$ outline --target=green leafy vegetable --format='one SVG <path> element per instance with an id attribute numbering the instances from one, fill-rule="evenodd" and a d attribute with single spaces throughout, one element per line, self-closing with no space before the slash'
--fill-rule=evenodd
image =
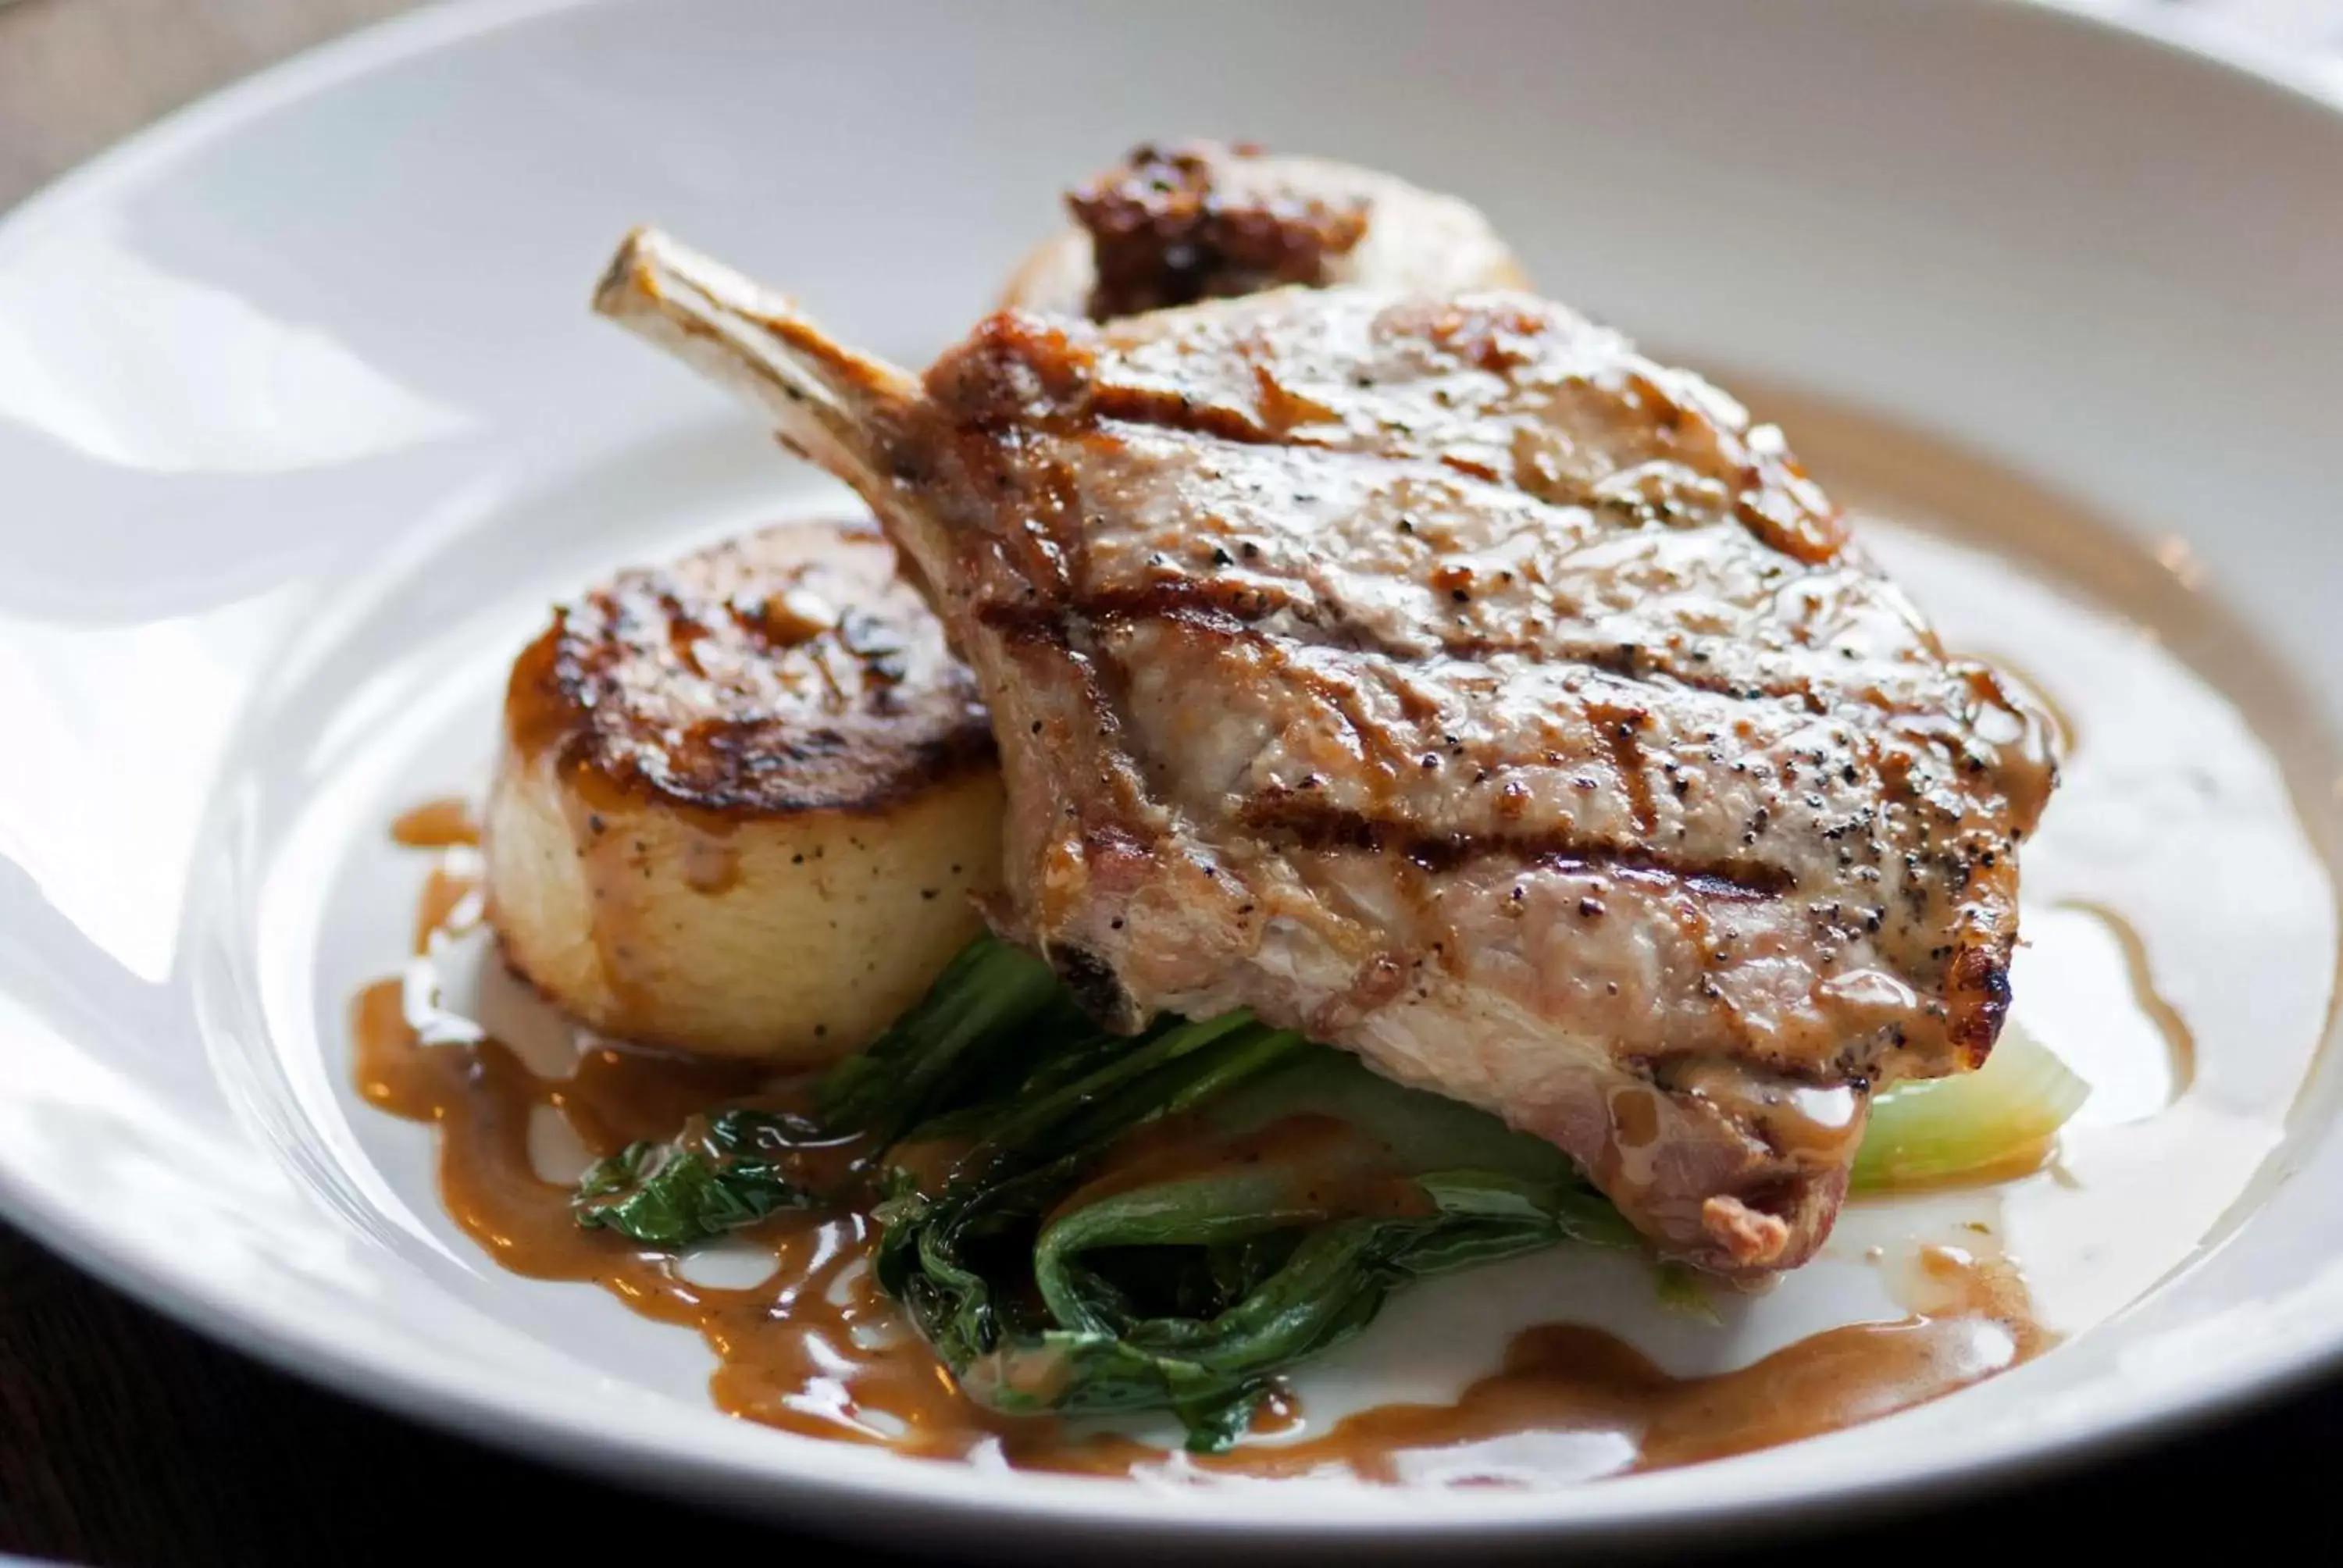
<path id="1" fill-rule="evenodd" d="M 926 1005 L 890 1039 L 889 1071 L 834 1075 L 822 1103 L 859 1106 L 872 1126 L 898 1129 L 876 1273 L 971 1398 L 1001 1412 L 1087 1413 L 1168 1408 L 1187 1424 L 1192 1447 L 1218 1450 L 1239 1437 L 1275 1373 L 1358 1332 L 1398 1285 L 1576 1238 L 1624 1245 L 1633 1233 L 1553 1147 L 1460 1103 L 1386 1081 L 1348 1056 L 1234 1012 L 1202 1021 L 1170 1021 L 1134 1040 L 1103 1036 L 1077 1018 L 1027 1000 L 994 1009 L 989 1031 L 947 1030 L 948 1010 Z M 1020 983 L 1016 965 L 963 962 L 939 986 L 960 994 Z"/>
<path id="2" fill-rule="evenodd" d="M 1172 1411 L 1187 1425 L 1191 1448 L 1216 1452 L 1241 1438 L 1275 1374 L 1359 1332 L 1394 1288 L 1567 1241 L 1627 1248 L 1637 1235 L 1554 1146 L 1461 1102 L 1389 1081 L 1354 1059 L 1236 1011 L 1200 1021 L 1168 1020 L 1134 1039 L 1103 1034 L 1074 1007 L 1046 964 L 1018 949 L 983 938 L 960 953 L 923 1000 L 868 1050 L 833 1068 L 816 1091 L 820 1136 L 860 1133 L 870 1150 L 860 1176 L 881 1193 L 874 1273 L 971 1399 L 1008 1413 Z M 818 1130 L 792 1118 L 736 1109 L 695 1123 L 669 1143 L 636 1145 L 589 1171 L 575 1200 L 579 1221 L 677 1248 L 814 1199 L 789 1178 L 786 1151 Z M 2014 1028 L 1979 1074 L 1900 1088 L 1879 1097 L 1853 1178 L 1859 1191 L 1989 1174 L 2043 1149 L 2088 1091 L 2056 1058 Z M 1714 1320 L 1716 1308 L 1687 1270 L 1671 1267 L 1658 1276 L 1664 1304 Z"/>
<path id="3" fill-rule="evenodd" d="M 821 1081 L 817 1110 L 825 1124 L 862 1131 L 888 1142 L 927 1114 L 960 1097 L 999 1064 L 998 1056 L 1023 1042 L 1037 1045 L 1091 1032 L 1046 963 L 1018 947 L 980 937 L 959 953 L 921 1000 L 866 1050 L 840 1062 Z"/>
<path id="4" fill-rule="evenodd" d="M 806 1207 L 817 1201 L 785 1174 L 786 1151 L 809 1131 L 798 1119 L 747 1109 L 729 1109 L 704 1119 L 696 1118 L 676 1139 L 662 1142 L 639 1141 L 590 1167 L 580 1180 L 571 1206 L 581 1227 L 610 1229 L 649 1246 L 676 1250 L 762 1219 L 779 1210 Z"/>
<path id="5" fill-rule="evenodd" d="M 1867 1130 L 1851 1171 L 1852 1190 L 1872 1192 L 1989 1178 L 2031 1169 L 2046 1156 L 2057 1132 L 2088 1097 L 2091 1086 L 2012 1020 L 1985 1066 L 1971 1073 L 1905 1084 L 1881 1093 L 1874 1102 Z"/>

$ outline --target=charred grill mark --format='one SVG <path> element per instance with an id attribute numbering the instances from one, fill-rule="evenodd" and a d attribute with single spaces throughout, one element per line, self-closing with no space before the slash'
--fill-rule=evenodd
<path id="1" fill-rule="evenodd" d="M 1644 768 L 1640 736 L 1650 717 L 1642 709 L 1599 703 L 1589 707 L 1588 717 L 1598 728 L 1628 799 L 1632 818 L 1639 832 L 1648 837 L 1657 825 L 1652 786 Z"/>
<path id="2" fill-rule="evenodd" d="M 1468 453 L 1458 451 L 1449 451 L 1439 454 L 1437 461 L 1445 467 L 1476 480 L 1493 485 L 1503 485 L 1505 475 L 1493 465 Z M 1552 501 L 1554 498 L 1536 495 L 1537 499 Z"/>
<path id="3" fill-rule="evenodd" d="M 1096 386 L 1089 398 L 1088 411 L 1096 418 L 1192 435 L 1201 435 L 1247 446 L 1306 446 L 1311 445 L 1254 417 L 1244 410 L 1223 404 L 1202 404 L 1182 393 L 1126 384 Z"/>
<path id="4" fill-rule="evenodd" d="M 1710 658 L 1705 650 L 1695 649 L 1691 668 L 1655 661 L 1646 645 L 1634 642 L 1606 642 L 1572 650 L 1564 657 L 1620 678 L 1664 688 L 1679 688 L 1739 701 L 1797 701 L 1806 711 L 1819 716 L 1829 711 L 1831 704 L 1813 682 L 1797 677 L 1739 678 L 1720 671 L 1697 667 Z M 1463 657 L 1484 657 L 1486 652 L 1513 650 L 1493 648 Z"/>
<path id="5" fill-rule="evenodd" d="M 782 813 L 880 814 L 942 783 L 997 765 L 998 753 L 973 675 L 947 651 L 930 615 L 905 588 L 882 585 L 894 558 L 873 526 L 860 520 L 793 524 L 726 543 L 665 567 L 631 568 L 579 596 L 515 662 L 504 703 L 508 739 L 520 752 L 587 771 L 629 798 L 688 809 L 711 824 Z M 775 597 L 806 585 L 822 601 L 860 598 L 864 604 L 840 618 L 792 623 Z M 727 678 L 736 662 L 763 672 L 786 668 L 769 686 Z"/>
<path id="6" fill-rule="evenodd" d="M 978 621 L 1011 644 L 1071 646 L 1091 628 L 1105 623 L 1161 620 L 1229 637 L 1246 633 L 1249 617 L 1226 596 L 1203 589 L 1201 585 L 1166 584 L 1152 588 L 1090 596 L 1066 605 L 987 603 L 977 608 Z"/>
<path id="7" fill-rule="evenodd" d="M 1969 1066 L 1981 1065 L 1989 1054 L 2006 1020 L 2011 997 L 2006 952 L 1984 942 L 1973 941 L 1957 949 L 1946 970 L 1944 989 L 1950 1013 L 1945 1024 L 1948 1037 Z"/>
<path id="8" fill-rule="evenodd" d="M 1380 819 L 1286 790 L 1271 790 L 1245 801 L 1240 814 L 1248 826 L 1303 849 L 1324 850 L 1350 849 L 1398 856 L 1428 872 L 1441 873 L 1476 860 L 1504 856 L 1564 870 L 1602 871 L 1663 879 L 1708 898 L 1732 900 L 1773 899 L 1789 891 L 1794 879 L 1779 867 L 1750 860 L 1704 861 L 1681 857 L 1647 846 L 1589 841 L 1564 829 L 1512 836 L 1428 832 L 1416 824 Z"/>
<path id="9" fill-rule="evenodd" d="M 701 758 L 696 768 L 671 766 L 647 770 L 637 759 L 620 759 L 616 770 L 620 785 L 721 818 L 828 810 L 849 816 L 879 816 L 943 781 L 997 766 L 998 755 L 987 723 L 980 717 L 953 736 L 895 751 L 900 766 L 883 778 L 870 778 L 858 787 L 790 785 L 782 769 L 833 759 L 840 774 L 858 769 L 858 740 L 835 730 L 818 732 L 786 747 L 776 747 L 753 725 L 728 725 L 711 732 L 695 732 L 687 742 Z"/>
<path id="10" fill-rule="evenodd" d="M 1256 625 L 1283 612 L 1317 635 L 1291 641 L 1377 656 L 1404 667 L 1435 656 L 1477 664 L 1503 654 L 1555 665 L 1579 665 L 1655 689 L 1690 690 L 1738 701 L 1797 701 L 1811 713 L 1828 712 L 1828 702 L 1806 681 L 1796 679 L 1736 679 L 1716 671 L 1657 663 L 1640 644 L 1592 641 L 1574 648 L 1550 635 L 1543 640 L 1489 637 L 1451 628 L 1426 628 L 1433 644 L 1431 653 L 1390 643 L 1342 613 L 1340 606 L 1297 595 L 1284 585 L 1248 576 L 1212 581 L 1177 578 L 1137 587 L 1107 588 L 1054 602 L 986 603 L 976 608 L 979 621 L 1011 641 L 1069 642 L 1083 625 L 1163 620 L 1224 636 L 1253 635 L 1271 640 Z"/>
<path id="11" fill-rule="evenodd" d="M 1361 463 L 1405 469 L 1419 464 L 1480 487 L 1558 508 L 1618 514 L 1624 500 L 1580 481 L 1547 487 L 1528 487 L 1466 451 L 1399 453 L 1334 447 L 1292 436 L 1274 421 L 1264 423 L 1226 406 L 1199 406 L 1182 395 L 1151 387 L 1101 383 L 1091 390 L 1091 410 L 1124 422 L 1245 446 L 1307 450 L 1314 462 Z M 1815 714 L 1827 712 L 1830 705 L 1811 679 L 1765 675 L 1738 680 L 1713 670 L 1654 664 L 1652 651 L 1632 644 L 1573 650 L 1554 648 L 1552 638 L 1494 638 L 1457 628 L 1426 627 L 1446 655 L 1474 661 L 1504 653 L 1593 665 L 1639 681 L 1659 676 L 1677 686 L 1739 700 L 1799 700 Z M 1834 559 L 1846 540 L 1845 518 L 1826 503 L 1806 504 L 1812 483 L 1792 463 L 1757 454 L 1742 464 L 1731 505 L 1709 521 L 1738 527 L 1767 548 L 1806 567 Z M 1292 398 L 1314 421 L 1337 419 L 1337 411 Z M 1603 530 L 1586 543 L 1608 544 L 1613 530 Z M 1628 509 L 1632 527 L 1643 526 L 1639 512 Z M 1403 516 L 1401 531 L 1413 533 L 1414 524 Z M 1374 652 L 1363 637 L 1352 645 Z M 1263 411 L 1284 405 L 1265 398 Z"/>

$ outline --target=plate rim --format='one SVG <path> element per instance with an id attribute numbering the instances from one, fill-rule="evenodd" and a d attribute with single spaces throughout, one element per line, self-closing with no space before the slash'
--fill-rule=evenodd
<path id="1" fill-rule="evenodd" d="M 1929 1469 L 1796 1480 L 1763 1493 L 1728 1487 L 1651 1507 L 1634 1477 L 1556 1492 L 1474 1495 L 1469 1516 L 1408 1488 L 1344 1493 L 1345 1510 L 1289 1518 L 1236 1493 L 1181 1494 L 1089 1478 L 1026 1475 L 1011 1493 L 969 1466 L 910 1463 L 894 1455 L 757 1430 L 754 1445 L 679 1445 L 664 1432 L 568 1422 L 565 1405 L 507 1395 L 511 1384 L 472 1386 L 443 1362 L 397 1362 L 316 1327 L 313 1320 L 144 1251 L 48 1197 L 0 1157 L 0 1215 L 55 1256 L 215 1342 L 307 1382 L 453 1436 L 612 1479 L 629 1488 L 899 1539 L 980 1514 L 1007 1528 L 994 1551 L 1041 1539 L 1139 1532 L 1288 1552 L 1333 1543 L 1382 1554 L 1417 1550 L 1434 1540 L 1500 1548 L 1630 1535 L 1653 1543 L 1705 1538 L 1731 1525 L 1774 1534 L 1820 1524 L 1810 1506 L 1829 1502 L 1834 1523 L 1914 1507 L 1960 1492 L 2046 1478 L 2288 1393 L 2343 1367 L 2343 1324 L 2313 1346 L 2279 1345 L 2237 1363 L 2216 1382 L 2152 1395 L 2135 1409 L 2084 1428 L 2052 1431 Z M 613 4 L 615 0 L 437 0 L 297 54 L 176 109 L 0 210 L 0 258 L 56 218 L 149 176 L 223 135 L 383 68 L 552 15 Z M 2118 18 L 2084 0 L 1903 0 L 1906 5 L 2031 14 L 2039 24 L 2097 36 L 2106 47 L 2141 47 L 2215 70 L 2240 88 L 2278 95 L 2343 118 L 2343 95 L 2301 60 L 2196 13 L 2141 6 Z M 812 1465 L 761 1458 L 782 1452 L 817 1454 Z"/>

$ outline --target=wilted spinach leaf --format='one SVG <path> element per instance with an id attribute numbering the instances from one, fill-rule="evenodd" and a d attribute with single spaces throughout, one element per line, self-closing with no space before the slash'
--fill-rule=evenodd
<path id="1" fill-rule="evenodd" d="M 791 1181 L 785 1171 L 787 1149 L 808 1130 L 799 1120 L 773 1112 L 735 1108 L 692 1120 L 675 1138 L 663 1141 L 639 1141 L 591 1166 L 580 1180 L 571 1206 L 582 1227 L 610 1229 L 648 1245 L 676 1250 L 756 1221 L 779 1210 L 809 1207 L 818 1200 Z"/>
<path id="2" fill-rule="evenodd" d="M 874 1272 L 970 1399 L 1008 1413 L 1169 1411 L 1186 1425 L 1192 1449 L 1217 1452 L 1240 1439 L 1275 1376 L 1363 1329 L 1393 1288 L 1564 1241 L 1629 1245 L 1634 1233 L 1554 1147 L 1469 1106 L 1381 1079 L 1352 1057 L 1235 1012 L 1194 1021 L 1168 1019 L 1134 1038 L 1103 1034 L 1072 1005 L 1045 963 L 990 937 L 972 943 L 878 1043 L 830 1070 L 816 1091 L 820 1128 L 757 1110 L 723 1111 L 663 1143 L 636 1145 L 589 1171 L 574 1201 L 580 1224 L 611 1228 L 648 1245 L 675 1249 L 817 1199 L 790 1180 L 785 1154 L 793 1142 L 859 1133 L 871 1151 L 860 1176 L 882 1192 Z"/>
<path id="3" fill-rule="evenodd" d="M 905 1160 L 878 1215 L 883 1228 L 875 1271 L 972 1400 L 1008 1413 L 1172 1411 L 1188 1426 L 1191 1447 L 1214 1452 L 1239 1438 L 1275 1374 L 1358 1332 L 1396 1285 L 1574 1238 L 1619 1243 L 1631 1233 L 1554 1148 L 1473 1109 L 1378 1078 L 1350 1057 L 1235 1012 L 1199 1022 L 1169 1021 L 1133 1040 L 1026 1027 L 1017 1042 L 955 1041 L 960 1060 L 990 1060 L 990 1091 L 957 1099 L 904 1134 L 899 1147 L 950 1150 L 948 1161 Z M 1132 1139 L 1151 1136 L 1170 1149 L 1169 1165 L 1131 1164 Z M 1241 1154 L 1215 1155 L 1230 1140 L 1248 1140 Z"/>

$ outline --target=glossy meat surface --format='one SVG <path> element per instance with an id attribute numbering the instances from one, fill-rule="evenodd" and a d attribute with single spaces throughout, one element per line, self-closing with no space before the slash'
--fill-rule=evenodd
<path id="1" fill-rule="evenodd" d="M 716 307 L 779 385 L 784 436 L 860 486 L 914 565 L 985 689 L 1011 799 L 1002 926 L 1048 953 L 1102 1017 L 1120 1023 L 1242 1005 L 1358 1052 L 1389 1074 L 1493 1110 L 1561 1144 L 1664 1249 L 1723 1271 L 1760 1271 L 1802 1261 L 1829 1230 L 1872 1086 L 1975 1066 L 2000 1028 L 2016 920 L 2016 850 L 2052 781 L 2039 722 L 1981 668 L 1953 663 L 1771 431 L 1698 378 L 1644 361 L 1619 337 L 1530 296 L 1286 290 L 1106 326 L 996 316 L 918 383 L 838 347 L 773 298 L 725 274 L 692 289 L 687 312 Z M 611 283 L 674 305 L 687 286 L 622 261 Z"/>

